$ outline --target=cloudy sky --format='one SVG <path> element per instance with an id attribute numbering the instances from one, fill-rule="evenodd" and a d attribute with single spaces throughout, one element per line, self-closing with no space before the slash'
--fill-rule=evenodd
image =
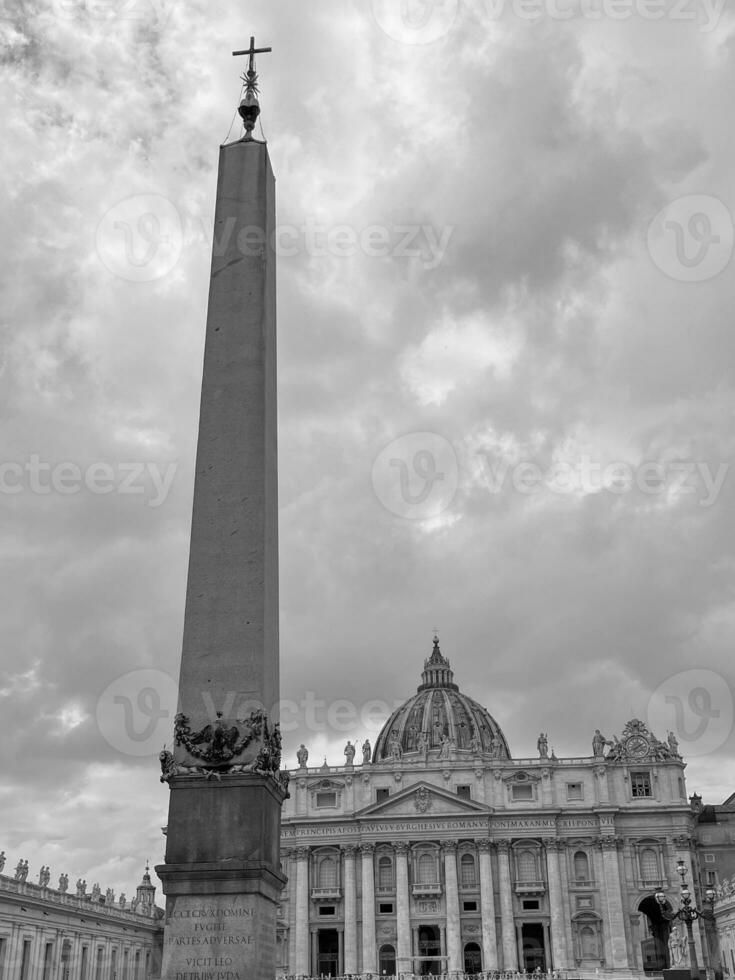
<path id="1" fill-rule="evenodd" d="M 229 136 L 243 65 L 230 56 L 254 34 L 274 52 L 260 57 L 262 124 L 278 181 L 279 265 L 281 680 L 286 763 L 304 740 L 314 763 L 341 763 L 344 741 L 373 737 L 392 706 L 413 693 L 436 626 L 460 686 L 496 716 L 516 757 L 532 756 L 541 729 L 559 756 L 589 755 L 594 727 L 611 736 L 639 716 L 662 738 L 673 728 L 688 761 L 688 788 L 717 803 L 732 791 L 735 530 L 733 280 L 735 22 L 720 0 L 323 0 L 210 4 L 200 0 L 13 0 L 3 18 L 2 265 L 2 655 L 0 677 L 2 840 L 10 865 L 28 857 L 34 881 L 41 865 L 130 893 L 146 860 L 161 861 L 168 790 L 159 783 L 157 753 L 169 736 L 180 650 L 218 146 Z"/>

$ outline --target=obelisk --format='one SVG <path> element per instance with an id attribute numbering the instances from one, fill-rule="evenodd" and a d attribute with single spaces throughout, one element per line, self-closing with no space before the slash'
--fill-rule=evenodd
<path id="1" fill-rule="evenodd" d="M 161 752 L 162 777 L 171 787 L 165 863 L 157 868 L 166 898 L 162 976 L 168 980 L 272 980 L 275 974 L 276 906 L 284 881 L 279 862 L 280 811 L 286 790 L 280 767 L 280 734 L 272 716 L 279 697 L 275 256 L 272 247 L 275 218 L 274 179 L 266 145 L 251 136 L 259 111 L 254 55 L 259 52 L 250 41 L 249 69 L 244 77 L 246 92 L 239 109 L 246 130 L 244 138 L 220 147 L 211 274 L 206 330 L 183 643 L 173 750 Z"/>

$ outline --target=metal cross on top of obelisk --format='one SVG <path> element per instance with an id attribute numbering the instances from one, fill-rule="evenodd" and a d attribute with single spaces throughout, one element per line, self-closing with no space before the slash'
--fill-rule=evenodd
<path id="1" fill-rule="evenodd" d="M 271 47 L 255 48 L 255 38 L 251 35 L 249 48 L 244 50 L 232 52 L 233 56 L 249 56 L 249 64 L 247 72 L 242 76 L 245 86 L 245 95 L 240 104 L 238 111 L 242 118 L 246 132 L 245 140 L 251 140 L 254 126 L 260 112 L 260 108 L 258 100 L 258 93 L 257 74 L 255 68 L 255 54 L 272 52 Z"/>

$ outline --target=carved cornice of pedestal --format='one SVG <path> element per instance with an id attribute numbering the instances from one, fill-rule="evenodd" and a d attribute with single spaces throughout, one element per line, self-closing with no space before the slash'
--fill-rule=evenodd
<path id="1" fill-rule="evenodd" d="M 442 851 L 444 855 L 451 854 L 456 854 L 458 845 L 457 841 L 442 841 L 440 846 Z"/>
<path id="2" fill-rule="evenodd" d="M 542 843 L 547 851 L 562 852 L 567 846 L 567 842 L 561 838 L 543 838 Z"/>
<path id="3" fill-rule="evenodd" d="M 480 852 L 486 852 L 491 853 L 495 849 L 496 843 L 492 840 L 488 838 L 482 838 L 475 841 L 476 846 Z"/>
<path id="4" fill-rule="evenodd" d="M 502 838 L 494 841 L 494 843 L 497 848 L 498 852 L 504 854 L 508 854 L 512 843 L 510 839 L 506 838 Z"/>
<path id="5" fill-rule="evenodd" d="M 367 854 L 372 855 L 374 852 L 376 846 L 375 842 L 363 842 L 358 845 L 363 855 Z"/>
<path id="6" fill-rule="evenodd" d="M 297 847 L 294 851 L 295 855 L 297 861 L 301 861 L 308 860 L 310 852 L 310 847 Z"/>
<path id="7" fill-rule="evenodd" d="M 409 843 L 405 841 L 396 841 L 394 844 L 394 850 L 396 854 L 407 854 L 409 850 Z"/>

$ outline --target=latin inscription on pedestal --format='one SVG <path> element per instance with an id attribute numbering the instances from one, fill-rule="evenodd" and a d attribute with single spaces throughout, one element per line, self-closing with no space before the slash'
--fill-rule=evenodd
<path id="1" fill-rule="evenodd" d="M 178 896 L 170 901 L 165 933 L 163 975 L 168 980 L 248 980 L 258 974 L 261 963 L 274 963 L 275 947 L 275 906 L 257 896 L 213 895 L 211 897 Z"/>

